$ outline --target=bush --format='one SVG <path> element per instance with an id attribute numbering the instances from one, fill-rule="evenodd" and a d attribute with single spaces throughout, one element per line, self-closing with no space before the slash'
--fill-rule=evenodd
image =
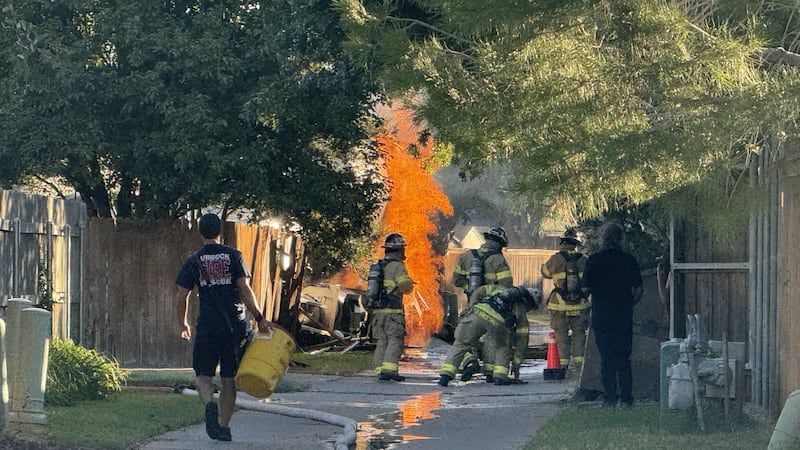
<path id="1" fill-rule="evenodd" d="M 52 341 L 50 348 L 45 399 L 49 405 L 68 406 L 77 401 L 105 399 L 111 393 L 120 392 L 121 386 L 128 374 L 118 366 L 117 362 L 96 351 L 82 347 L 67 339 L 57 339 Z"/>

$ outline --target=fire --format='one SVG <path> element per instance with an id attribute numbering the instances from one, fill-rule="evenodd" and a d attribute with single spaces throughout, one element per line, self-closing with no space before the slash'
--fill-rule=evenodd
<path id="1" fill-rule="evenodd" d="M 451 216 L 454 210 L 430 171 L 430 160 L 433 153 L 433 143 L 430 139 L 426 146 L 419 145 L 418 138 L 420 130 L 413 122 L 413 113 L 407 109 L 386 109 L 379 111 L 386 120 L 389 132 L 378 137 L 378 142 L 385 161 L 385 174 L 392 184 L 382 220 L 383 231 L 401 233 L 407 241 L 406 262 L 409 273 L 415 284 L 415 291 L 405 297 L 407 344 L 411 346 L 425 346 L 431 334 L 440 330 L 443 323 L 443 310 L 439 294 L 440 274 L 443 258 L 433 250 L 429 237 L 436 232 L 435 218 L 438 211 Z M 416 145 L 418 155 L 411 155 L 408 150 L 411 145 Z"/>
<path id="2" fill-rule="evenodd" d="M 448 199 L 432 175 L 431 169 L 438 169 L 431 162 L 434 151 L 432 139 L 425 146 L 419 145 L 420 128 L 414 124 L 412 111 L 406 108 L 394 109 L 384 106 L 378 108 L 378 114 L 383 117 L 389 131 L 376 138 L 385 164 L 384 174 L 390 182 L 389 200 L 385 206 L 381 222 L 384 235 L 394 232 L 402 233 L 408 243 L 405 262 L 411 277 L 415 283 L 415 291 L 405 297 L 407 336 L 407 345 L 417 347 L 426 345 L 430 336 L 441 329 L 443 322 L 443 310 L 439 294 L 440 274 L 444 259 L 433 250 L 429 237 L 436 232 L 436 217 L 438 212 L 452 216 L 453 209 Z M 355 289 L 366 289 L 366 281 L 352 268 L 346 268 L 328 281 L 333 284 Z M 383 257 L 382 239 L 376 244 L 375 259 Z M 409 154 L 409 148 L 413 145 L 417 149 L 416 155 Z"/>
<path id="3" fill-rule="evenodd" d="M 336 284 L 347 288 L 359 290 L 367 290 L 367 283 L 356 271 L 349 267 L 347 267 L 329 279 L 327 283 Z"/>

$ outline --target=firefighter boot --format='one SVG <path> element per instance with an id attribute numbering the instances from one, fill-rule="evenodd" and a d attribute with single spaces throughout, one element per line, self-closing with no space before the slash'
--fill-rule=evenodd
<path id="1" fill-rule="evenodd" d="M 452 378 L 448 375 L 444 374 L 442 374 L 437 384 L 443 387 L 447 387 L 449 383 Z"/>
<path id="2" fill-rule="evenodd" d="M 480 364 L 477 358 L 471 360 L 464 368 L 462 372 L 461 381 L 467 382 L 477 373 L 480 371 Z"/>
<path id="3" fill-rule="evenodd" d="M 379 380 L 382 381 L 393 381 L 402 382 L 406 380 L 406 377 L 402 376 L 395 372 L 384 372 L 379 375 Z"/>
<path id="4" fill-rule="evenodd" d="M 494 380 L 494 384 L 500 386 L 510 385 L 512 383 L 507 378 L 499 377 L 495 377 Z"/>

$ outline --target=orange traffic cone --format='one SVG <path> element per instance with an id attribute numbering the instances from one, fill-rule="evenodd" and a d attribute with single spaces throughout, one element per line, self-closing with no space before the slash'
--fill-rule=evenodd
<path id="1" fill-rule="evenodd" d="M 547 363 L 543 375 L 545 380 L 563 380 L 566 376 L 566 369 L 561 367 L 559 355 L 554 331 L 549 333 L 549 338 L 547 354 Z"/>

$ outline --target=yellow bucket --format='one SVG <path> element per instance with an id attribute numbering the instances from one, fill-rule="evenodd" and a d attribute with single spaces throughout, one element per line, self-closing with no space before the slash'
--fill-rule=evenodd
<path id="1" fill-rule="evenodd" d="M 285 330 L 273 324 L 272 335 L 256 334 L 246 351 L 240 364 L 236 377 L 237 389 L 257 398 L 266 398 L 270 396 L 286 371 L 296 344 L 292 336 Z"/>

